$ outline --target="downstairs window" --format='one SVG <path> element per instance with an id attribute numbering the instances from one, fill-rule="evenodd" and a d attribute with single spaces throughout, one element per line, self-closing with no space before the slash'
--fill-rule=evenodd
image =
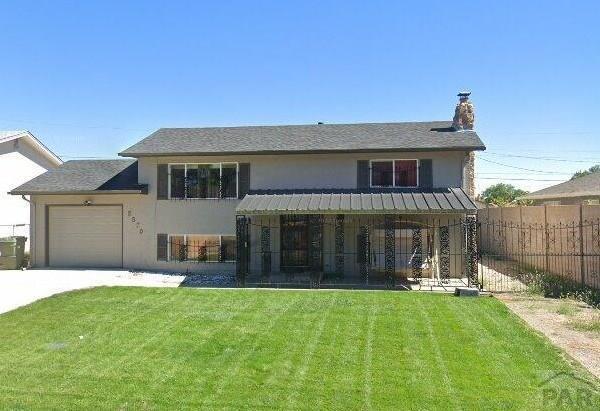
<path id="1" fill-rule="evenodd" d="M 202 262 L 235 262 L 236 256 L 236 237 L 225 235 L 206 235 L 193 234 L 189 235 L 169 235 L 168 247 L 169 251 L 169 261 Z"/>

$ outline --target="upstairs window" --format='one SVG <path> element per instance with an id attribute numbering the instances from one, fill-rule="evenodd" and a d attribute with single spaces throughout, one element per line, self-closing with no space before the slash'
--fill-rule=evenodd
<path id="1" fill-rule="evenodd" d="M 371 187 L 418 187 L 418 160 L 371 160 Z"/>
<path id="2" fill-rule="evenodd" d="M 237 198 L 238 184 L 237 180 L 238 172 L 238 163 L 212 163 L 210 164 L 172 164 L 169 166 L 170 190 L 170 198 L 175 199 L 208 199 L 231 198 Z"/>

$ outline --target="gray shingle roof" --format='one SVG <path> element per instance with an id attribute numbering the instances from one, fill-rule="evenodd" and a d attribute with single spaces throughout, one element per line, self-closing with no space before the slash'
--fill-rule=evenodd
<path id="1" fill-rule="evenodd" d="M 146 192 L 146 187 L 138 184 L 137 161 L 129 159 L 115 159 L 113 160 L 76 160 L 68 161 L 57 167 L 42 174 L 14 189 L 10 193 L 15 195 L 28 194 L 54 194 L 87 193 L 138 192 Z"/>
<path id="2" fill-rule="evenodd" d="M 416 190 L 397 190 L 390 192 L 374 192 L 364 193 L 354 190 L 328 190 L 309 192 L 302 190 L 280 194 L 251 193 L 245 196 L 236 209 L 236 213 L 243 214 L 317 213 L 322 214 L 333 213 L 380 213 L 384 214 L 403 213 L 471 213 L 477 210 L 476 206 L 461 188 L 450 188 L 448 189 Z"/>
<path id="3" fill-rule="evenodd" d="M 600 196 L 600 172 L 594 173 L 546 188 L 529 194 L 522 198 L 533 200 L 536 199 L 548 199 L 568 197 L 577 197 Z"/>
<path id="4" fill-rule="evenodd" d="M 120 153 L 121 156 L 150 156 L 192 154 L 196 155 L 293 153 L 328 152 L 350 152 L 399 151 L 462 150 L 482 150 L 486 147 L 474 131 L 453 131 L 450 121 L 427 122 L 298 125 L 195 128 L 162 128 Z"/>

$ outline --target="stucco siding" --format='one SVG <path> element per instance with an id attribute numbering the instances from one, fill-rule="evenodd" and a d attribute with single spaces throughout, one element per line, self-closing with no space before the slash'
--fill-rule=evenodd
<path id="1" fill-rule="evenodd" d="M 233 272 L 235 267 L 233 263 L 191 263 L 157 261 L 157 233 L 174 234 L 218 234 L 235 235 L 235 225 L 234 210 L 238 200 L 224 200 L 220 201 L 204 200 L 187 201 L 175 200 L 166 200 L 158 201 L 148 195 L 96 195 L 92 196 L 58 195 L 32 196 L 35 217 L 34 236 L 35 250 L 32 263 L 36 267 L 44 267 L 47 263 L 47 242 L 46 235 L 47 219 L 46 207 L 56 205 L 82 205 L 86 201 L 91 201 L 92 205 L 114 204 L 123 206 L 123 267 L 131 269 L 160 270 L 178 272 Z"/>
<path id="2" fill-rule="evenodd" d="M 123 206 L 123 264 L 125 268 L 135 269 L 201 272 L 233 272 L 236 266 L 231 263 L 190 263 L 157 261 L 157 234 L 182 234 L 235 235 L 235 209 L 241 200 L 235 199 L 212 200 L 206 199 L 182 200 L 157 200 L 157 164 L 174 163 L 200 163 L 229 162 L 250 163 L 250 189 L 263 189 L 337 188 L 348 189 L 356 188 L 357 160 L 415 158 L 420 159 L 433 158 L 433 182 L 435 187 L 461 187 L 464 152 L 429 152 L 425 153 L 388 154 L 384 153 L 359 154 L 254 156 L 165 157 L 140 158 L 138 164 L 139 183 L 148 185 L 148 195 L 33 195 L 32 214 L 35 222 L 32 232 L 34 248 L 32 255 L 33 265 L 37 267 L 45 266 L 47 261 L 46 227 L 47 207 L 60 204 L 80 205 L 89 200 L 92 205 L 111 204 Z"/>
<path id="3" fill-rule="evenodd" d="M 148 157 L 139 159 L 139 175 L 140 183 L 149 185 L 149 193 L 150 197 L 156 198 L 156 170 L 157 164 L 173 163 L 198 163 L 231 162 L 250 163 L 250 185 L 252 190 L 267 189 L 294 189 L 327 188 L 354 189 L 357 184 L 357 160 L 387 159 L 433 159 L 433 187 L 463 187 L 463 164 L 466 154 L 463 150 L 450 152 L 425 152 L 349 154 L 325 154 L 244 156 L 164 157 Z"/>

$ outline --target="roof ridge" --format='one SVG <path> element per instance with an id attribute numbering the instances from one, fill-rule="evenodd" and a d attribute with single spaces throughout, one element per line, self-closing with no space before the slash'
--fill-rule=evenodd
<path id="1" fill-rule="evenodd" d="M 161 127 L 156 131 L 163 130 L 186 130 L 209 129 L 219 129 L 226 128 L 230 129 L 241 128 L 257 128 L 280 127 L 286 127 L 331 126 L 344 126 L 367 125 L 383 125 L 406 124 L 444 123 L 452 124 L 452 120 L 427 120 L 423 121 L 419 120 L 413 121 L 395 121 L 373 122 L 342 123 L 310 123 L 288 124 L 277 124 L 245 125 L 223 126 L 203 126 L 181 127 Z"/>

